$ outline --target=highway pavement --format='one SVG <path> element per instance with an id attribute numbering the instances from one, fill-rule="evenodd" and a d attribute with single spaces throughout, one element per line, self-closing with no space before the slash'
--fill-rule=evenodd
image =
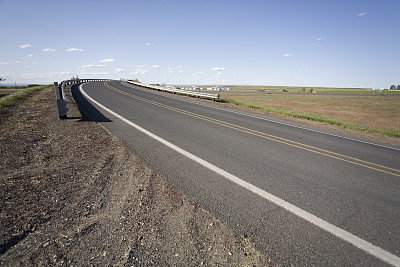
<path id="1" fill-rule="evenodd" d="M 118 81 L 92 82 L 73 87 L 72 92 L 77 102 L 81 106 L 153 169 L 239 233 L 249 237 L 257 247 L 279 265 L 354 266 L 400 266 L 400 148 L 373 144 L 267 118 L 216 107 L 212 105 L 141 88 Z"/>

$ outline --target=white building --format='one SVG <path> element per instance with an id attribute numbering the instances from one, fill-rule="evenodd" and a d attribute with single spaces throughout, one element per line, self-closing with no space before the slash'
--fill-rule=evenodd
<path id="1" fill-rule="evenodd" d="M 207 90 L 222 91 L 229 91 L 229 88 L 228 88 L 217 86 L 209 88 Z"/>

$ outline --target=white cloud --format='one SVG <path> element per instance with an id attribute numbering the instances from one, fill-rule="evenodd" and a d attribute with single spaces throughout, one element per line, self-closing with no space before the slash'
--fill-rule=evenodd
<path id="1" fill-rule="evenodd" d="M 88 65 L 83 65 L 82 68 L 96 68 L 107 67 L 107 65 L 101 64 L 86 64 Z"/>
<path id="2" fill-rule="evenodd" d="M 97 62 L 101 63 L 110 63 L 115 61 L 115 59 L 111 58 L 109 59 L 104 59 Z"/>
<path id="3" fill-rule="evenodd" d="M 24 45 L 20 45 L 19 47 L 25 49 L 23 48 L 27 48 L 31 47 L 31 44 L 22 44 Z"/>
<path id="4" fill-rule="evenodd" d="M 160 65 L 153 65 L 152 68 L 160 68 Z"/>
<path id="5" fill-rule="evenodd" d="M 129 73 L 132 75 L 138 75 L 136 74 L 144 75 L 148 73 L 149 71 L 149 70 L 143 68 L 146 66 L 142 65 L 136 65 L 133 67 L 137 68 L 133 71 Z"/>
<path id="6" fill-rule="evenodd" d="M 7 62 L 0 62 L 0 65 L 9 65 L 11 63 Z"/>
<path id="7" fill-rule="evenodd" d="M 100 64 L 95 63 L 91 64 L 86 64 L 81 67 L 82 69 L 89 68 L 99 68 L 108 67 L 108 65 L 106 64 Z M 109 59 L 104 59 L 97 62 L 99 63 L 110 63 L 115 61 L 115 60 L 111 58 Z"/>
<path id="8" fill-rule="evenodd" d="M 194 76 L 203 74 L 206 72 L 200 71 L 199 72 L 195 72 L 191 75 L 195 75 Z"/>
<path id="9" fill-rule="evenodd" d="M 51 77 L 64 76 L 68 76 L 73 74 L 70 72 L 55 72 L 53 73 L 49 73 L 49 76 Z"/>
<path id="10" fill-rule="evenodd" d="M 29 54 L 28 57 L 33 57 L 33 54 Z"/>
<path id="11" fill-rule="evenodd" d="M 361 13 L 360 13 L 356 16 L 363 16 L 367 14 L 367 12 L 363 12 Z"/>
<path id="12" fill-rule="evenodd" d="M 30 73 L 26 73 L 24 74 L 18 75 L 17 74 L 15 78 L 19 77 L 21 79 L 41 79 L 46 78 L 49 76 L 46 74 Z"/>
<path id="13" fill-rule="evenodd" d="M 83 49 L 81 48 L 70 48 L 66 49 L 66 52 L 83 52 Z"/>
<path id="14" fill-rule="evenodd" d="M 82 72 L 78 75 L 109 75 L 109 73 L 107 72 Z"/>
<path id="15" fill-rule="evenodd" d="M 166 66 L 167 72 L 166 74 L 170 76 L 176 73 L 183 73 L 184 71 L 183 67 L 184 68 L 188 67 L 184 65 L 177 65 L 179 66 L 174 67 L 176 66 Z"/>
<path id="16" fill-rule="evenodd" d="M 209 69 L 212 71 L 218 71 L 219 72 L 226 71 L 226 68 L 222 67 L 216 67 Z"/>
<path id="17" fill-rule="evenodd" d="M 15 73 L 3 73 L 1 74 L 2 76 L 0 77 L 7 78 L 13 78 L 17 76 Z"/>
<path id="18" fill-rule="evenodd" d="M 316 39 L 319 41 L 322 41 L 322 38 L 320 37 Z"/>
<path id="19" fill-rule="evenodd" d="M 178 70 L 178 68 L 177 67 L 173 67 L 169 66 L 167 67 L 168 73 L 172 73 Z"/>
<path id="20" fill-rule="evenodd" d="M 23 61 L 15 61 L 14 64 L 19 64 L 30 65 L 34 65 L 38 63 Z"/>
<path id="21" fill-rule="evenodd" d="M 291 57 L 292 55 L 288 53 L 286 53 L 282 56 L 287 57 Z"/>
<path id="22" fill-rule="evenodd" d="M 120 73 L 126 71 L 125 69 L 121 68 L 117 68 L 115 72 L 116 73 Z"/>
<path id="23" fill-rule="evenodd" d="M 139 74 L 144 75 L 148 73 L 148 70 L 140 69 L 138 69 L 132 72 L 130 72 L 130 74 L 135 75 Z"/>
<path id="24" fill-rule="evenodd" d="M 46 48 L 42 50 L 43 52 L 52 53 L 56 51 L 56 49 L 50 48 Z"/>
<path id="25" fill-rule="evenodd" d="M 144 44 L 146 45 L 144 46 L 151 46 L 155 45 L 155 43 L 148 42 Z"/>

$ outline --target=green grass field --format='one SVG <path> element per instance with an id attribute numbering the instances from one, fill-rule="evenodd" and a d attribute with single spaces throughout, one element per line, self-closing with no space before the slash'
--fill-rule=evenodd
<path id="1" fill-rule="evenodd" d="M 0 110 L 4 109 L 3 108 L 11 105 L 17 101 L 26 97 L 30 95 L 34 92 L 48 87 L 51 85 L 39 85 L 41 86 L 28 87 L 25 89 L 20 89 L 17 91 L 0 98 Z"/>

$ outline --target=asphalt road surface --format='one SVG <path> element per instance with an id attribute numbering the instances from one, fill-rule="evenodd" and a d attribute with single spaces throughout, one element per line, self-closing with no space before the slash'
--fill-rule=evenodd
<path id="1" fill-rule="evenodd" d="M 124 84 L 119 81 L 92 82 L 73 87 L 73 94 L 79 104 L 83 106 L 116 137 L 151 167 L 236 231 L 250 238 L 258 248 L 280 265 L 355 266 L 400 266 L 400 148 L 383 146 L 337 136 L 262 117 L 218 108 L 206 104 Z"/>

